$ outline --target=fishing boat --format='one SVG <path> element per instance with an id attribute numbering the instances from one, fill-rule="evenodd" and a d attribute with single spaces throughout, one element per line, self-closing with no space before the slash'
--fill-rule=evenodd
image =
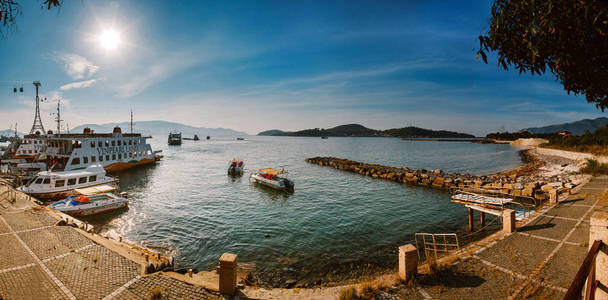
<path id="1" fill-rule="evenodd" d="M 67 197 L 66 199 L 52 203 L 48 207 L 73 216 L 87 216 L 106 212 L 129 206 L 128 205 L 128 200 L 108 193 L 103 194 L 93 195 L 83 195 Z"/>
<path id="2" fill-rule="evenodd" d="M 82 194 L 81 190 L 87 188 L 92 188 L 97 192 L 108 192 L 117 189 L 117 179 L 106 175 L 104 168 L 100 165 L 92 165 L 83 170 L 55 172 L 51 170 L 40 172 L 31 180 L 25 185 L 18 188 L 18 190 L 44 201 L 56 200 L 63 199 L 69 196 L 78 195 Z"/>
<path id="3" fill-rule="evenodd" d="M 233 159 L 229 162 L 229 166 L 227 171 L 229 175 L 236 176 L 241 175 L 243 174 L 244 166 L 244 161 L 241 159 Z"/>
<path id="4" fill-rule="evenodd" d="M 180 145 L 182 144 L 182 140 L 181 133 L 180 133 L 172 132 L 174 133 L 170 133 L 168 137 L 168 144 L 171 145 Z"/>
<path id="5" fill-rule="evenodd" d="M 282 170 L 278 170 L 270 168 L 260 169 L 257 173 L 250 175 L 250 180 L 253 179 L 256 183 L 272 188 L 282 191 L 293 192 L 295 185 L 293 181 L 287 178 L 288 171 Z"/>

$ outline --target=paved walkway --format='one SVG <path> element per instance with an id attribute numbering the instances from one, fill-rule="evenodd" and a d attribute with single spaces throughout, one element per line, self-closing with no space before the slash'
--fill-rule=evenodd
<path id="1" fill-rule="evenodd" d="M 510 298 L 514 299 L 533 298 L 562 299 L 587 252 L 589 235 L 589 221 L 591 213 L 601 200 L 599 196 L 608 188 L 608 177 L 597 177 L 587 184 L 576 194 L 554 206 L 546 207 L 525 224 L 518 224 L 517 232 L 510 234 L 499 234 L 498 238 L 485 245 L 481 243 L 472 247 L 473 250 L 453 264 L 443 268 L 435 274 L 420 276 L 420 298 L 449 299 L 469 299 L 474 295 L 474 299 L 491 299 Z"/>
<path id="2" fill-rule="evenodd" d="M 70 226 L 53 226 L 58 220 L 43 209 L 30 206 L 26 195 L 17 194 L 17 199 L 13 202 L 8 188 L 0 184 L 0 299 L 151 299 L 155 296 L 162 296 L 162 299 L 222 299 L 219 293 L 206 290 L 173 278 L 168 273 L 160 272 L 149 275 L 142 275 L 142 264 L 116 252 L 98 242 L 101 238 Z"/>

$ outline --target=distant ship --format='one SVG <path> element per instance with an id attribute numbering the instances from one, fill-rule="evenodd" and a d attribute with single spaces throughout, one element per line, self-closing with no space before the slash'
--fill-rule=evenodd
<path id="1" fill-rule="evenodd" d="M 182 140 L 181 133 L 170 133 L 168 137 L 168 144 L 171 145 L 180 145 L 182 144 Z"/>

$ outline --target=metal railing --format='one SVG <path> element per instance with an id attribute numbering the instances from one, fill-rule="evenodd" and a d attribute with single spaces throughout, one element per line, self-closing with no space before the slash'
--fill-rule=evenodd
<path id="1" fill-rule="evenodd" d="M 596 260 L 597 255 L 601 247 L 606 245 L 600 240 L 595 240 L 588 252 L 575 277 L 567 291 L 567 292 L 563 299 L 566 300 L 576 300 L 580 299 L 591 300 L 595 299 L 595 290 L 598 286 L 598 282 L 595 278 Z M 585 291 L 585 297 L 582 299 L 582 292 L 586 282 L 587 284 Z"/>
<path id="2" fill-rule="evenodd" d="M 423 261 L 420 251 L 424 249 L 424 255 L 425 259 L 429 257 L 429 253 L 433 253 L 436 260 L 440 254 L 447 254 L 458 251 L 460 250 L 460 246 L 459 241 L 457 234 L 453 233 L 434 234 L 430 233 L 416 233 L 415 238 L 416 246 L 419 260 Z M 419 240 L 421 239 L 422 249 L 419 244 Z"/>

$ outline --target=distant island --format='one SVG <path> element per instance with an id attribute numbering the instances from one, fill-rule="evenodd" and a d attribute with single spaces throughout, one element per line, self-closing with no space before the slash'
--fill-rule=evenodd
<path id="1" fill-rule="evenodd" d="M 327 129 L 318 128 L 301 130 L 302 131 L 289 132 L 278 130 L 277 129 L 264 131 L 257 134 L 260 136 L 292 136 L 315 137 L 331 136 L 332 137 L 389 137 L 412 138 L 474 138 L 475 136 L 468 134 L 442 130 L 439 131 L 410 126 L 408 127 L 399 128 L 384 130 L 379 130 L 371 129 L 359 124 L 346 124 Z"/>

